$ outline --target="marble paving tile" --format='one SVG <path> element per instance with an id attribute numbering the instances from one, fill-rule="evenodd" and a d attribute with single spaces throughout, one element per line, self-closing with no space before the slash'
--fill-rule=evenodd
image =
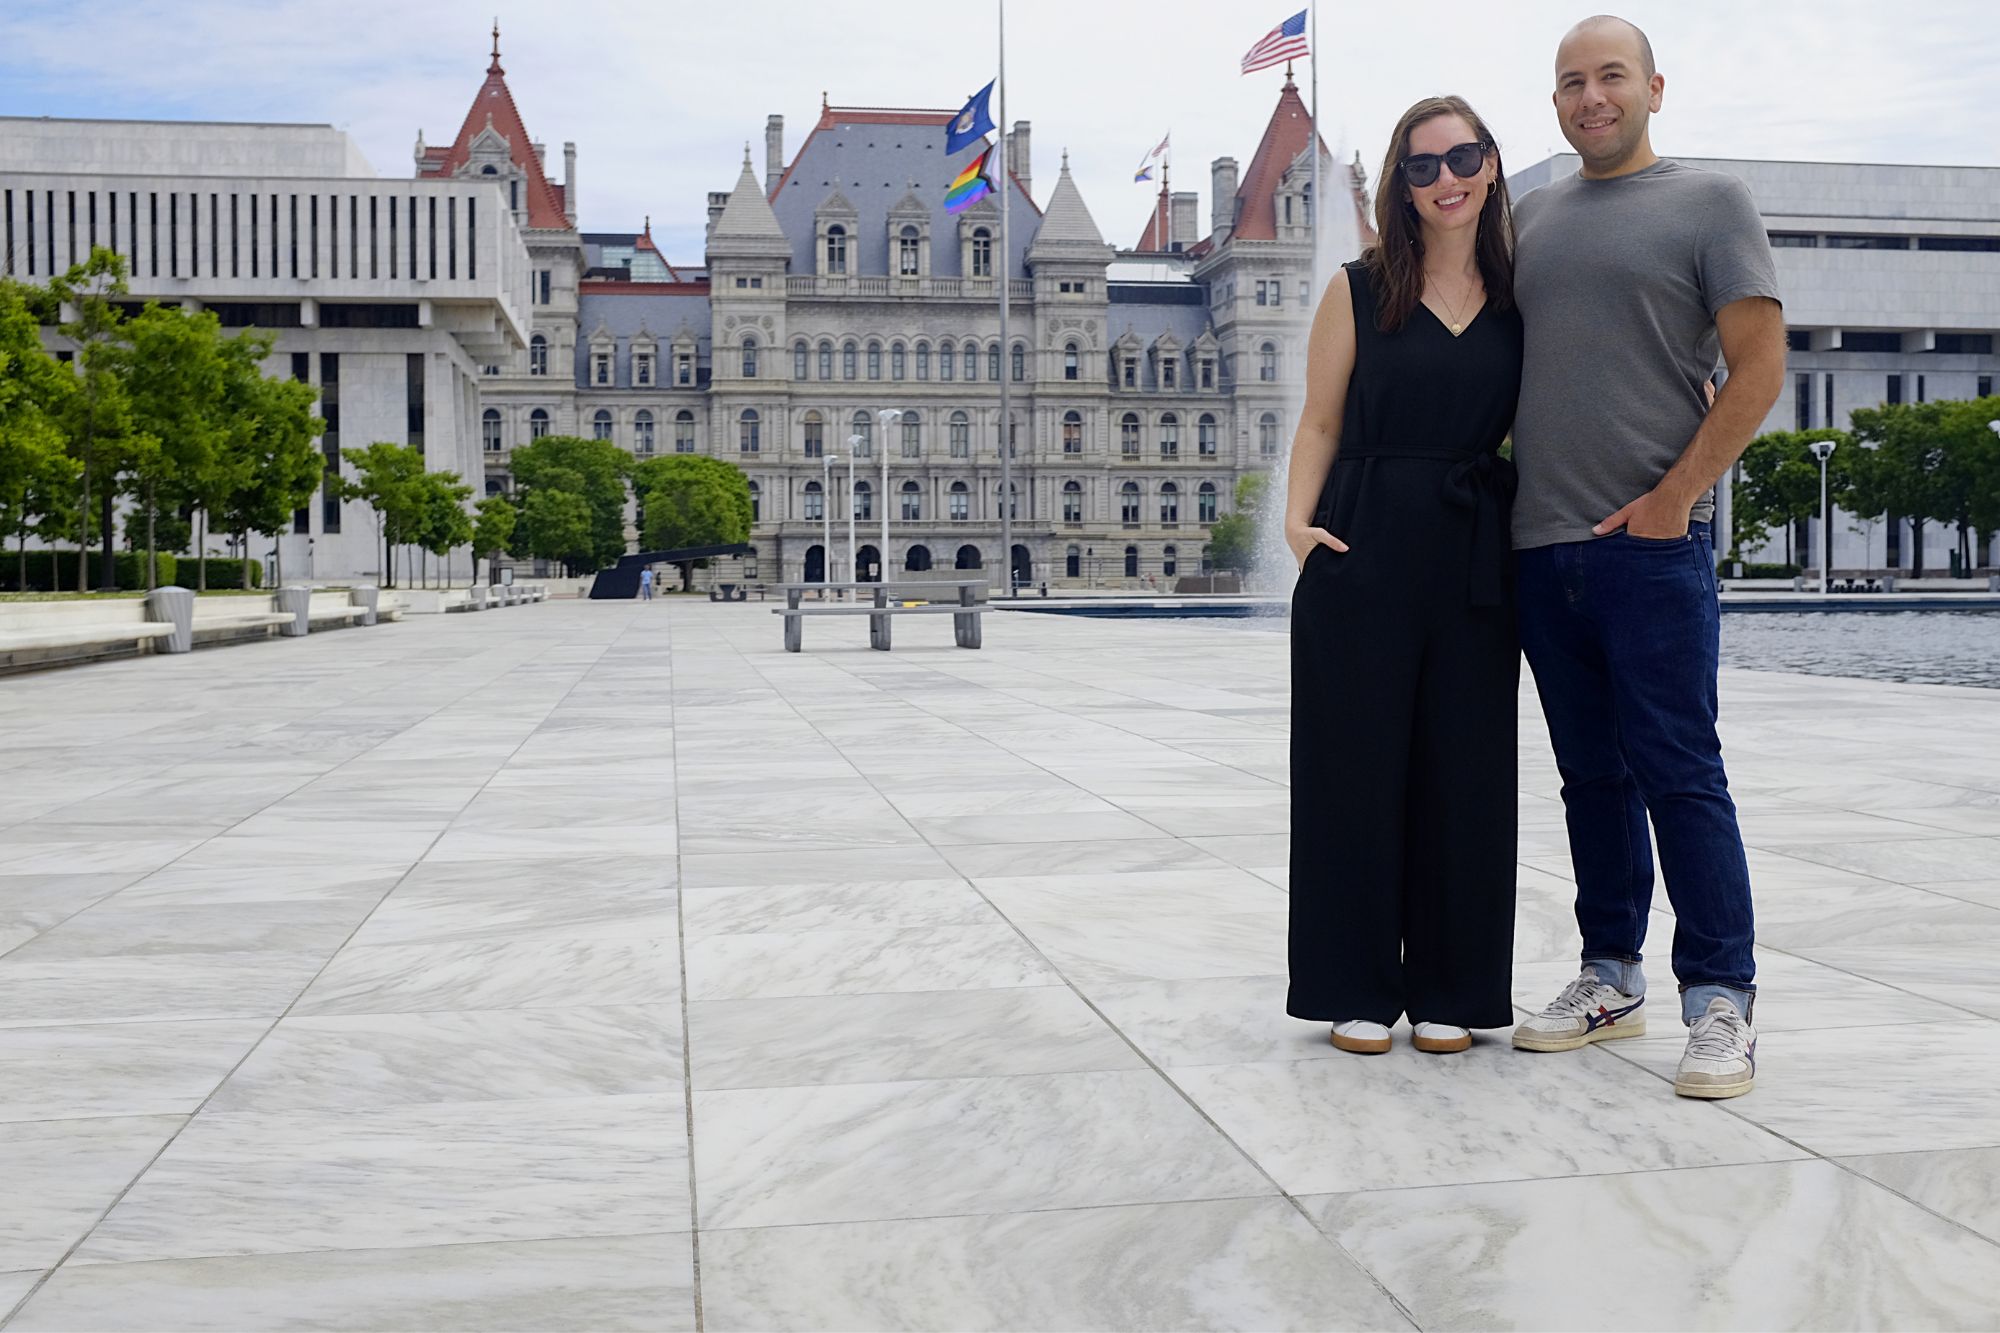
<path id="1" fill-rule="evenodd" d="M 344 834 L 326 834 L 304 837 L 298 834 L 224 835 L 208 839 L 179 859 L 178 866 L 190 870 L 220 870 L 242 868 L 273 868 L 283 870 L 304 861 L 341 861 L 364 858 L 371 863 L 408 864 L 425 855 L 438 835 L 429 830 L 377 825 L 361 844 Z"/>
<path id="2" fill-rule="evenodd" d="M 978 878 L 973 883 L 999 910 L 1018 922 L 1056 922 L 1111 919 L 1142 920 L 1162 914 L 1222 914 L 1273 910 L 1286 906 L 1286 896 L 1252 874 L 1228 865 L 1190 869 Z"/>
<path id="3" fill-rule="evenodd" d="M 379 902 L 409 869 L 407 863 L 364 862 L 356 864 L 342 860 L 280 867 L 256 867 L 229 869 L 170 867 L 152 873 L 118 893 L 117 905 L 124 910 L 192 905 L 351 900 Z"/>
<path id="4" fill-rule="evenodd" d="M 943 879 L 801 886 L 735 886 L 698 889 L 685 895 L 683 917 L 687 939 L 770 931 L 846 930 L 999 924 L 995 910 L 980 893 L 961 879 Z"/>
<path id="5" fill-rule="evenodd" d="M 1282 833 L 1266 833 L 1235 835 L 1197 836 L 1185 839 L 1193 845 L 1231 864 L 1253 870 L 1287 865 L 1289 860 L 1289 830 Z"/>
<path id="6" fill-rule="evenodd" d="M 1679 1097 L 1657 1080 L 1599 1050 L 1539 1056 L 1510 1049 L 1503 1034 L 1478 1040 L 1468 1054 L 1449 1057 L 1427 1056 L 1404 1045 L 1381 1057 L 1170 1067 L 1167 1074 L 1290 1193 L 1302 1194 L 1779 1160 L 1806 1155 L 1771 1134 Z M 1590 1135 L 1573 1132 L 1579 1121 L 1594 1127 Z"/>
<path id="7" fill-rule="evenodd" d="M 2000 1148 L 1981 1149 L 1938 1152 L 1918 1151 L 1837 1159 L 1840 1163 L 1929 1209 L 2000 1244 Z"/>
<path id="8" fill-rule="evenodd" d="M 1290 806 L 1281 800 L 1238 804 L 1207 801 L 1198 794 L 1191 794 L 1187 799 L 1173 803 L 1154 801 L 1128 803 L 1125 808 L 1130 814 L 1175 837 L 1286 834 L 1290 826 Z"/>
<path id="9" fill-rule="evenodd" d="M 1022 987 L 1002 989 L 798 997 L 696 1002 L 687 1006 L 693 1078 L 697 1090 L 894 1081 L 1138 1068 L 1143 1062 L 1074 992 L 1064 987 Z"/>
<path id="10" fill-rule="evenodd" d="M 499 1328 L 550 1330 L 693 1330 L 695 1326 L 691 1240 L 685 1233 L 261 1255 L 64 1267 L 8 1325 L 8 1329 L 46 1333 L 176 1330 L 371 1330 L 405 1328 L 476 1333 Z"/>
<path id="11" fill-rule="evenodd" d="M 592 857 L 572 861 L 474 862 L 420 862 L 365 922 L 353 938 L 354 946 L 462 942 L 501 938 L 542 939 L 584 937 L 623 939 L 672 937 L 677 934 L 679 913 L 672 861 L 640 857 Z"/>
<path id="12" fill-rule="evenodd" d="M 154 871 L 194 852 L 204 845 L 201 837 L 119 841 L 62 841 L 32 842 L 10 839 L 0 840 L 0 874 L 7 877 L 91 874 L 134 876 Z"/>
<path id="13" fill-rule="evenodd" d="M 151 1116 L 0 1123 L 0 1181 L 6 1182 L 6 1207 L 0 1207 L 0 1271 L 32 1269 L 38 1273 L 54 1265 L 89 1229 L 187 1119 L 180 1115 Z"/>
<path id="14" fill-rule="evenodd" d="M 1037 948 L 1072 982 L 1087 991 L 1108 982 L 1264 975 L 1287 967 L 1288 912 L 1279 907 L 1258 911 L 1099 918 L 1037 919 L 1019 924 Z"/>
<path id="15" fill-rule="evenodd" d="M 1151 1070 L 705 1092 L 694 1093 L 695 1158 L 703 1227 L 742 1227 L 1262 1195 L 1273 1193 L 1269 1182 Z"/>
<path id="16" fill-rule="evenodd" d="M 255 952 L 251 953 L 155 954 L 38 960 L 0 957 L 0 1029 L 88 1023 L 239 1018 L 275 1018 L 300 993 L 327 959 L 324 953 Z"/>
<path id="17" fill-rule="evenodd" d="M 1828 966 L 1865 977 L 1909 995 L 1923 997 L 1930 1010 L 1911 1022 L 1966 1017 L 1966 1012 L 2000 1020 L 2000 970 L 1995 967 L 1996 942 L 1974 936 L 1954 942 L 1841 946 L 1809 946 L 1801 950 L 1806 956 Z M 1757 1014 L 1761 1025 L 1764 1016 L 1761 1005 Z"/>
<path id="18" fill-rule="evenodd" d="M 1986 1019 L 1952 1023 L 1905 1024 L 1885 1032 L 1886 1039 L 1858 1046 L 1854 1034 L 1840 1029 L 1759 1033 L 1757 1086 L 1752 1093 L 1728 1103 L 1729 1111 L 1826 1157 L 1922 1150 L 2000 1146 L 2000 1024 Z M 1650 1037 L 1614 1043 L 1617 1055 L 1670 1080 L 1685 1039 Z"/>
<path id="19" fill-rule="evenodd" d="M 1815 946 L 1834 946 L 1858 943 L 1886 944 L 1990 940 L 2000 947 L 2000 909 L 1898 884 L 1877 882 L 1758 894 L 1756 904 L 1757 934 L 1760 941 L 1791 951 L 1809 951 Z"/>
<path id="20" fill-rule="evenodd" d="M 1166 838 L 1172 836 L 1162 828 L 1128 812 L 1114 810 L 1109 812 L 1045 813 L 1027 819 L 1011 811 L 917 819 L 911 821 L 919 833 L 933 845 L 994 844 L 1016 847 L 1024 844 Z"/>
<path id="21" fill-rule="evenodd" d="M 0 956 L 131 883 L 137 876 L 127 873 L 97 874 L 57 874 L 28 876 L 0 875 Z"/>
<path id="22" fill-rule="evenodd" d="M 904 1329 L 1404 1329 L 1410 1326 L 1363 1272 L 1334 1248 L 1286 1201 L 1259 1198 L 705 1232 L 702 1241 L 704 1315 L 708 1328 L 773 1330 Z"/>
<path id="23" fill-rule="evenodd" d="M 939 849 L 955 870 L 972 879 L 1207 868 L 1223 871 L 1228 863 L 1181 840 L 1162 836 L 1101 841 L 1031 843 L 1012 845 L 1004 843 L 955 845 Z"/>
<path id="24" fill-rule="evenodd" d="M 959 816 L 987 816 L 1003 814 L 1017 819 L 1057 814 L 1115 813 L 1116 807 L 1100 796 L 1060 782 L 1046 789 L 997 789 L 977 791 L 884 790 L 884 795 L 903 817 L 912 820 L 935 819 Z"/>
<path id="25" fill-rule="evenodd" d="M 663 818 L 647 824 L 630 826 L 579 826 L 566 828 L 462 829 L 455 826 L 444 832 L 424 855 L 426 861 L 440 863 L 475 861 L 508 863 L 531 859 L 567 859 L 596 856 L 642 856 L 672 860 L 679 848 L 677 826 L 669 819 Z"/>
<path id="26" fill-rule="evenodd" d="M 1771 850 L 1803 860 L 1820 863 L 1897 882 L 1989 876 L 2000 862 L 2000 837 L 1944 836 L 1915 840 L 1856 843 L 1821 843 L 1775 846 Z"/>
<path id="27" fill-rule="evenodd" d="M 646 1094 L 679 1095 L 683 1082 L 681 1016 L 677 1005 L 375 1014 L 344 1017 L 296 1017 L 282 1020 L 210 1100 L 208 1112 L 330 1110 L 432 1103 Z"/>
<path id="28" fill-rule="evenodd" d="M 955 868 L 928 844 L 899 846 L 778 852 L 762 851 L 720 854 L 685 853 L 680 859 L 682 883 L 685 888 L 739 885 L 823 885 L 870 881 L 900 881 L 954 876 Z"/>
<path id="29" fill-rule="evenodd" d="M 122 894 L 115 896 L 61 923 L 13 951 L 11 959 L 29 961 L 96 958 L 124 955 L 174 954 L 183 956 L 256 952 L 331 953 L 351 935 L 375 902 L 361 897 L 260 904 L 254 913 L 232 903 L 157 907 L 125 905 Z"/>
<path id="30" fill-rule="evenodd" d="M 0 1272 L 0 1324 L 5 1324 L 9 1312 L 32 1289 L 42 1276 L 42 1269 L 18 1272 Z"/>
<path id="31" fill-rule="evenodd" d="M 299 1016 L 509 1008 L 533 1008 L 672 1003 L 678 1001 L 680 981 L 679 945 L 672 938 L 496 938 L 450 943 L 350 947 L 337 954 L 292 1011 Z"/>
<path id="32" fill-rule="evenodd" d="M 1355 1194 L 1305 1200 L 1324 1228 L 1397 1296 L 1424 1329 L 1563 1329 L 1982 1328 L 1991 1325 L 1993 1284 L 2000 1275 L 2000 1250 L 1827 1162 L 1803 1161 Z M 1575 1253 L 1580 1222 L 1617 1219 L 1617 1244 L 1589 1245 L 1590 1262 L 1565 1264 L 1557 1281 L 1548 1273 L 1549 1256 Z M 1438 1263 L 1439 1255 L 1464 1256 L 1462 1262 Z"/>
<path id="33" fill-rule="evenodd" d="M 1059 984 L 1061 978 L 1009 925 L 997 924 L 893 929 L 766 932 L 689 939 L 685 950 L 689 1000 L 743 999 L 826 994 L 980 989 Z"/>
<path id="34" fill-rule="evenodd" d="M 1285 1013 L 1289 976 L 1280 972 L 1266 975 L 1096 983 L 1089 988 L 1089 999 L 1112 1024 L 1156 1063 L 1171 1066 L 1349 1058 L 1330 1044 L 1327 1024 L 1296 1019 Z"/>
<path id="35" fill-rule="evenodd" d="M 690 1217 L 682 1098 L 642 1095 L 530 1101 L 494 1101 L 313 1112 L 205 1114 L 198 1116 L 94 1231 L 70 1262 L 80 1265 L 318 1250 L 390 1249 L 461 1243 L 643 1234 L 685 1228 Z"/>
<path id="36" fill-rule="evenodd" d="M 1925 889 L 1932 892 L 1991 907 L 2000 908 L 2000 878 L 1987 877 L 1979 879 L 1936 881 L 1917 883 L 1911 886 Z"/>
<path id="37" fill-rule="evenodd" d="M 0 1121 L 61 1120 L 98 1116 L 190 1115 L 269 1028 L 268 1019 L 178 1023 L 82 1024 L 0 1030 Z"/>

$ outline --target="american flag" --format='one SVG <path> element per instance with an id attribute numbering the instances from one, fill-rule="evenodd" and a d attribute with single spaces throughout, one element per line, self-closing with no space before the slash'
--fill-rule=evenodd
<path id="1" fill-rule="evenodd" d="M 1243 57 L 1241 73 L 1245 74 L 1307 55 L 1307 41 L 1305 35 L 1307 11 L 1300 11 L 1273 29 L 1253 46 Z"/>

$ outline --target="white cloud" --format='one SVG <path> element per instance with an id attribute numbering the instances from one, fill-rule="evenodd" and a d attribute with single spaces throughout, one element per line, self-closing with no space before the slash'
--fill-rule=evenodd
<path id="1" fill-rule="evenodd" d="M 501 5 L 503 62 L 521 112 L 559 170 L 561 141 L 577 140 L 583 221 L 592 230 L 636 228 L 647 213 L 670 258 L 698 261 L 706 192 L 732 185 L 746 139 L 761 172 L 765 115 L 786 116 L 788 153 L 796 151 L 828 91 L 834 104 L 952 108 L 992 74 L 993 5 L 877 0 L 865 7 L 750 0 L 724 5 L 609 3 L 578 10 L 546 5 L 300 0 L 72 4 L 16 0 L 0 16 L 0 113 L 322 121 L 348 128 L 383 175 L 407 175 L 418 128 L 434 143 L 451 139 L 483 75 L 493 6 Z M 1857 0 L 1643 0 L 1619 11 L 1648 28 L 1669 87 L 1654 142 L 1666 154 L 1993 164 L 1990 78 L 2000 64 L 2000 36 L 1985 0 L 1888 5 Z M 1277 97 L 1280 71 L 1238 76 L 1239 55 L 1300 0 L 1226 13 L 1204 0 L 1080 4 L 1074 0 L 1015 0 L 1009 7 L 1009 118 L 1033 121 L 1035 194 L 1045 202 L 1063 148 L 1106 238 L 1128 245 L 1143 227 L 1152 195 L 1129 179 L 1141 156 L 1171 127 L 1177 187 L 1198 189 L 1206 228 L 1210 159 L 1227 154 L 1246 166 Z M 1423 6 L 1327 5 L 1321 19 L 1319 90 L 1325 137 L 1359 149 L 1372 177 L 1396 114 L 1417 97 L 1450 90 L 1467 96 L 1490 122 L 1516 168 L 1563 147 L 1548 101 L 1554 42 L 1586 6 L 1545 0 L 1436 0 Z"/>

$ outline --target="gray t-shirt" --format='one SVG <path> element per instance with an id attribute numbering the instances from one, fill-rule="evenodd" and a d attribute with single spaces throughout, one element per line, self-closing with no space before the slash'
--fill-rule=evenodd
<path id="1" fill-rule="evenodd" d="M 1517 549 L 1592 540 L 1594 525 L 1654 487 L 1682 454 L 1708 410 L 1704 385 L 1718 366 L 1719 346 L 1713 315 L 1725 305 L 1754 295 L 1778 299 L 1776 274 L 1763 221 L 1746 186 L 1735 177 L 1663 160 L 1636 173 L 1597 181 L 1571 176 L 1528 193 L 1516 204 L 1517 244 L 1515 298 L 1524 319 L 1524 370 L 1512 440 L 1520 487 L 1513 514 L 1513 544 Z M 1694 505 L 1692 520 L 1712 520 L 1713 492 Z"/>

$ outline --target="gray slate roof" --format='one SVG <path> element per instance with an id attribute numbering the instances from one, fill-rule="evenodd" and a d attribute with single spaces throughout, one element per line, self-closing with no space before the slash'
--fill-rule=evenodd
<path id="1" fill-rule="evenodd" d="M 575 369 L 577 388 L 605 387 L 589 385 L 589 341 L 601 325 L 617 338 L 613 387 L 630 388 L 630 343 L 643 330 L 651 334 L 659 345 L 660 357 L 655 373 L 664 384 L 671 368 L 671 342 L 685 326 L 697 335 L 697 367 L 710 365 L 710 307 L 707 295 L 591 293 L 586 286 L 579 298 L 578 352 Z"/>

